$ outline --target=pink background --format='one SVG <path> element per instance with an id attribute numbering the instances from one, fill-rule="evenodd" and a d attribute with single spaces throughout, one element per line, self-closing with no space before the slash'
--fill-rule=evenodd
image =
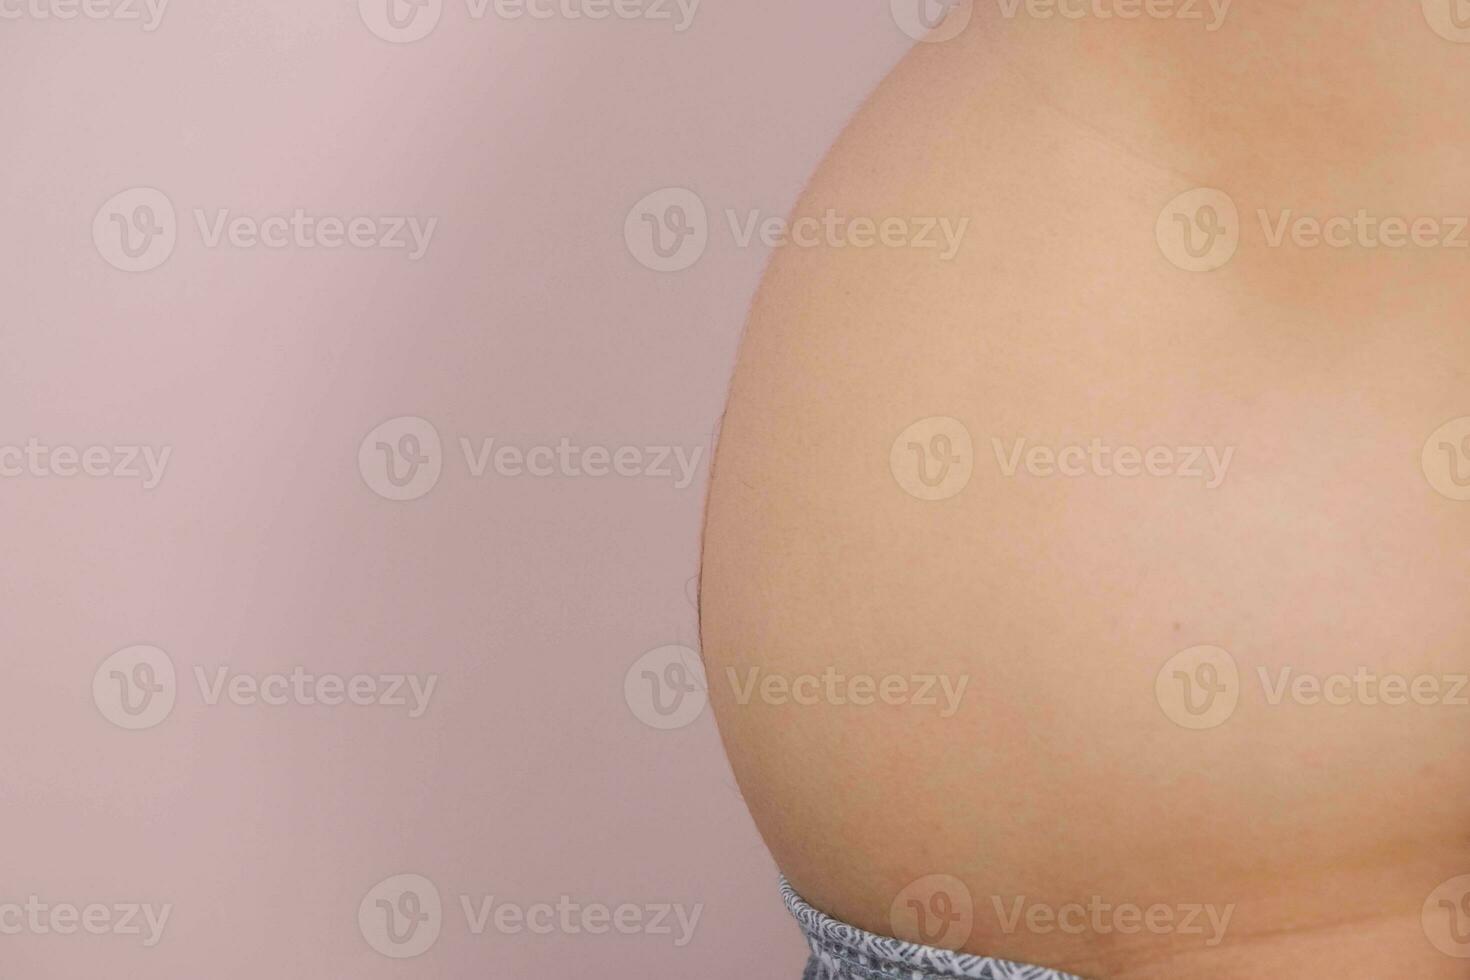
<path id="1" fill-rule="evenodd" d="M 645 650 L 697 640 L 686 584 L 695 572 L 708 455 L 687 490 L 666 479 L 469 476 L 456 441 L 705 447 L 719 416 L 741 326 L 768 250 L 732 241 L 723 209 L 783 215 L 848 116 L 910 45 L 882 1 L 706 0 L 684 34 L 666 22 L 468 19 L 463 0 L 449 0 L 436 31 L 414 44 L 389 44 L 367 29 L 355 2 L 174 1 L 155 33 L 116 21 L 0 20 L 1 187 L 0 445 L 168 445 L 173 457 L 156 490 L 122 477 L 0 477 L 0 627 L 6 679 L 0 686 L 0 902 L 173 904 L 161 943 L 114 935 L 0 935 L 0 975 L 9 978 L 798 977 L 805 950 L 776 893 L 775 871 L 734 788 L 710 714 L 671 732 L 645 726 L 624 699 L 623 676 Z M 205 247 L 193 209 L 250 214 L 412 214 L 440 219 L 428 253 Z M 239 672 L 438 673 L 438 688 L 423 718 L 392 707 L 206 704 L 192 679 L 195 666 Z M 661 935 L 469 934 L 457 905 L 461 894 L 520 903 L 704 904 L 691 945 Z M 417 959 L 391 960 L 372 950 L 357 926 L 358 901 L 382 878 L 407 871 L 433 879 L 446 902 L 442 937 Z M 672 185 L 696 190 L 711 212 L 709 251 L 685 272 L 650 272 L 624 246 L 623 219 L 644 194 Z M 357 466 L 358 443 L 381 421 L 408 414 L 430 419 L 444 439 L 444 474 L 426 497 L 398 503 L 373 493 Z M 161 189 L 178 210 L 179 242 L 167 262 L 148 272 L 119 272 L 93 244 L 92 218 L 113 194 L 138 186 Z M 109 654 L 136 643 L 159 646 L 178 668 L 178 703 L 160 725 L 131 732 L 111 723 L 92 699 L 92 677 Z"/>

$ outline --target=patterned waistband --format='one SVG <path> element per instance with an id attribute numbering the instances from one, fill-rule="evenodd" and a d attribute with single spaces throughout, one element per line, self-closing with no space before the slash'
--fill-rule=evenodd
<path id="1" fill-rule="evenodd" d="M 780 883 L 785 905 L 803 930 L 812 952 L 803 980 L 1012 980 L 1083 980 L 1078 977 L 1053 970 L 987 957 L 960 953 L 880 936 L 835 920 L 807 904 L 782 876 Z"/>

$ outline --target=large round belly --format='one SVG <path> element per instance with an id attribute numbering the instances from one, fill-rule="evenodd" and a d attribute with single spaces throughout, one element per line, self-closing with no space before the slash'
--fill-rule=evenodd
<path id="1" fill-rule="evenodd" d="M 775 259 L 751 318 L 714 468 L 702 587 L 704 653 L 713 702 L 734 769 L 777 862 L 812 904 L 869 930 L 1107 977 L 1245 977 L 1267 967 L 1295 975 L 1462 977 L 1470 947 L 1470 777 L 1470 406 L 1462 254 L 1308 246 L 1278 238 L 1283 200 L 1267 171 L 1207 172 L 1239 214 L 1233 254 L 1201 270 L 1211 218 L 1187 198 L 1175 241 L 1170 203 L 1202 183 L 1045 108 L 1003 71 L 984 78 L 985 103 L 915 109 L 908 95 L 956 70 L 930 53 L 897 75 L 859 118 L 804 198 L 802 214 L 901 220 L 911 233 L 872 247 L 786 246 Z M 1393 212 L 1406 204 L 1366 174 L 1359 182 L 1293 188 L 1310 205 Z M 931 220 L 939 242 L 963 227 L 954 255 L 913 242 Z"/>

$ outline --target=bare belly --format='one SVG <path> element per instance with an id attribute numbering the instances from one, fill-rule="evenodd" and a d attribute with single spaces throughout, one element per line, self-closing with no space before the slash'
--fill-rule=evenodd
<path id="1" fill-rule="evenodd" d="M 917 48 L 856 119 L 806 192 L 799 214 L 907 220 L 871 248 L 835 237 L 779 249 L 753 311 L 724 421 L 709 505 L 702 597 L 704 657 L 720 730 L 754 816 L 784 873 L 817 908 L 868 929 L 1101 978 L 1470 977 L 1470 810 L 1470 421 L 1470 313 L 1467 186 L 1456 164 L 1469 141 L 1470 49 L 1439 39 L 1413 10 L 1374 27 L 1375 45 L 1310 46 L 1321 25 L 1240 0 L 1233 27 L 1187 39 L 1176 25 L 1006 22 L 983 12 L 959 40 Z M 942 222 L 968 222 L 954 257 L 944 258 Z M 1178 197 L 1201 187 L 1224 191 L 1239 217 L 1234 237 L 1219 196 Z"/>

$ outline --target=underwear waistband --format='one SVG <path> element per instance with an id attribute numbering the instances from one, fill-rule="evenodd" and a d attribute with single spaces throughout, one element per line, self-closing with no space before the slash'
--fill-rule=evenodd
<path id="1" fill-rule="evenodd" d="M 783 876 L 780 880 L 781 891 L 788 910 L 802 929 L 812 953 L 802 980 L 983 980 L 1084 980 L 1079 977 L 1047 968 L 1027 965 L 990 957 L 961 953 L 881 936 L 841 922 L 813 908 L 799 896 Z"/>

